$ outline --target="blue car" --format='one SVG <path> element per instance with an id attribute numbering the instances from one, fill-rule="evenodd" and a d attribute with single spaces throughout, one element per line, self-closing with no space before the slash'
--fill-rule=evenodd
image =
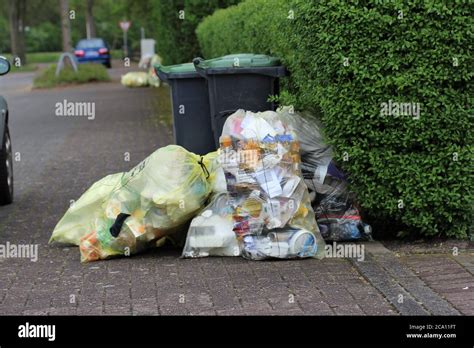
<path id="1" fill-rule="evenodd" d="M 107 68 L 111 68 L 111 58 L 110 51 L 108 46 L 104 40 L 100 38 L 93 38 L 91 39 L 84 39 L 80 40 L 76 46 L 74 53 L 79 63 L 99 63 L 104 64 Z"/>

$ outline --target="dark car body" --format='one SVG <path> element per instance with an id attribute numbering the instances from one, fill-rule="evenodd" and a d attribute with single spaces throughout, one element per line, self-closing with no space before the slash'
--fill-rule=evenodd
<path id="1" fill-rule="evenodd" d="M 8 122 L 8 106 L 6 101 L 1 95 L 0 98 L 0 149 L 2 148 L 3 142 L 3 137 L 6 126 L 7 128 Z"/>
<path id="2" fill-rule="evenodd" d="M 12 150 L 10 134 L 8 125 L 9 117 L 9 109 L 6 100 L 0 95 L 0 205 L 10 204 L 13 200 L 13 167 Z M 10 64 L 6 58 L 0 55 L 0 75 L 5 75 L 10 69 Z"/>
<path id="3" fill-rule="evenodd" d="M 107 44 L 103 39 L 99 38 L 93 38 L 91 39 L 83 39 L 78 42 L 75 48 L 74 55 L 75 53 L 76 58 L 79 63 L 98 63 L 103 64 L 110 69 L 111 63 L 111 57 L 110 50 Z"/>

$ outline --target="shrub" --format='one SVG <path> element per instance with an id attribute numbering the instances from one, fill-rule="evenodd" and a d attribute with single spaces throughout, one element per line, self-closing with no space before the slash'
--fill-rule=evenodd
<path id="1" fill-rule="evenodd" d="M 33 84 L 35 88 L 49 88 L 61 85 L 78 84 L 99 81 L 106 81 L 110 80 L 107 70 L 103 65 L 90 63 L 86 64 L 79 64 L 77 74 L 71 67 L 65 67 L 60 73 L 58 77 L 55 76 L 56 66 L 54 63 L 40 73 L 34 80 Z"/>
<path id="2" fill-rule="evenodd" d="M 467 238 L 473 221 L 472 166 L 473 154 L 470 96 L 472 96 L 472 19 L 470 5 L 463 0 L 447 4 L 437 1 L 357 1 L 349 3 L 338 1 L 279 0 L 275 1 L 252 0 L 218 12 L 204 20 L 197 29 L 198 39 L 207 58 L 244 50 L 257 53 L 270 53 L 281 57 L 292 74 L 290 83 L 285 86 L 283 101 L 295 103 L 297 108 L 319 111 L 326 133 L 335 150 L 336 158 L 346 172 L 364 210 L 374 222 L 381 222 L 388 226 L 397 223 L 403 224 L 408 231 L 430 236 L 441 235 L 450 237 Z M 407 115 L 396 115 L 395 110 L 385 113 L 387 105 L 406 107 Z M 290 8 L 294 14 L 294 20 L 283 20 Z M 419 119 L 414 111 L 419 104 Z M 255 7 L 268 9 L 255 12 Z"/>

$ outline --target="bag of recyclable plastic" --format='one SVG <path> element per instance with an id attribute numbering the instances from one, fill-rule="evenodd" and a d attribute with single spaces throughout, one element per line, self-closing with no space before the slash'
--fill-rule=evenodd
<path id="1" fill-rule="evenodd" d="M 233 214 L 234 230 L 241 246 L 243 257 L 255 260 L 270 258 L 288 258 L 323 257 L 325 245 L 316 223 L 308 192 L 301 173 L 300 148 L 294 129 L 283 121 L 276 112 L 270 111 L 255 113 L 239 110 L 226 119 L 220 141 L 219 159 L 225 174 Z"/>
<path id="2" fill-rule="evenodd" d="M 315 193 L 312 189 L 313 181 L 317 181 L 322 183 L 327 173 L 328 168 L 333 156 L 331 147 L 325 143 L 317 118 L 309 113 L 297 113 L 290 107 L 282 107 L 277 110 L 278 114 L 283 121 L 291 126 L 299 140 L 300 144 L 301 164 L 302 173 L 310 193 L 311 200 L 314 201 L 315 197 Z"/>
<path id="3" fill-rule="evenodd" d="M 145 87 L 149 85 L 149 74 L 145 72 L 130 72 L 126 74 L 121 76 L 121 84 L 126 87 Z"/>
<path id="4" fill-rule="evenodd" d="M 148 69 L 148 85 L 152 87 L 159 87 L 160 85 L 160 80 L 154 68 L 153 67 Z"/>
<path id="5" fill-rule="evenodd" d="M 159 87 L 160 85 L 160 80 L 158 76 L 154 67 L 157 64 L 161 64 L 162 62 L 161 58 L 157 55 L 155 53 L 151 59 L 149 64 L 148 65 L 148 84 L 153 87 Z"/>
<path id="6" fill-rule="evenodd" d="M 52 241 L 75 240 L 80 237 L 81 261 L 92 261 L 118 255 L 130 255 L 164 242 L 164 238 L 182 230 L 189 221 L 204 204 L 214 184 L 216 176 L 216 152 L 201 156 L 191 153 L 176 145 L 169 145 L 156 151 L 127 173 L 116 174 L 104 182 L 110 185 L 103 187 L 104 179 L 93 185 L 94 191 L 102 189 L 102 195 L 95 200 L 91 206 L 82 198 L 68 210 L 59 225 L 62 239 L 52 237 Z M 77 205 L 89 207 L 85 210 L 77 210 Z M 58 234 L 55 229 L 53 237 Z M 61 222 L 68 221 L 68 225 Z"/>
<path id="7" fill-rule="evenodd" d="M 50 239 L 49 243 L 55 242 L 67 244 L 79 245 L 80 239 L 93 229 L 95 219 L 98 217 L 103 203 L 111 193 L 120 183 L 123 173 L 117 173 L 105 177 L 95 183 L 75 202 L 73 202 L 67 212 L 58 223 L 55 228 Z"/>
<path id="8" fill-rule="evenodd" d="M 82 261 L 90 261 L 107 258 L 116 255 L 131 255 L 153 246 L 157 241 L 180 230 L 196 213 L 203 206 L 212 188 L 212 178 L 208 168 L 212 168 L 216 154 L 212 153 L 202 157 L 189 152 L 180 146 L 170 145 L 156 151 L 133 169 L 123 176 L 119 187 L 112 192 L 103 206 L 104 210 L 103 216 L 95 220 L 95 228 L 91 233 L 83 238 L 80 245 Z"/>
<path id="9" fill-rule="evenodd" d="M 209 203 L 191 222 L 182 256 L 191 258 L 213 256 L 238 256 L 241 254 L 240 247 L 235 234 L 233 231 L 232 208 L 229 203 L 229 198 L 227 193 L 218 193 L 213 195 Z"/>
<path id="10" fill-rule="evenodd" d="M 292 127 L 300 141 L 300 148 L 302 163 L 302 173 L 310 194 L 312 205 L 316 214 L 317 222 L 320 228 L 321 234 L 325 240 L 337 241 L 367 239 L 371 239 L 371 230 L 370 226 L 362 222 L 359 212 L 356 206 L 354 194 L 348 191 L 345 175 L 337 168 L 332 160 L 332 152 L 330 146 L 325 144 L 318 120 L 309 113 L 298 114 L 288 107 L 283 107 L 276 111 L 281 119 Z"/>
<path id="11" fill-rule="evenodd" d="M 356 206 L 356 201 L 353 193 L 348 190 L 345 177 L 336 167 L 332 161 L 328 168 L 328 172 L 324 179 L 323 183 L 313 180 L 311 183 L 316 193 L 314 205 L 318 223 L 322 235 L 325 240 L 336 241 L 363 240 L 372 240 L 370 225 L 363 223 L 359 211 Z"/>

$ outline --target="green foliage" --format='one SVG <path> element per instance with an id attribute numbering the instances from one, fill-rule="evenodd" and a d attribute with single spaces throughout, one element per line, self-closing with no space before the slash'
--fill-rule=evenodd
<path id="1" fill-rule="evenodd" d="M 141 27 L 145 30 L 145 37 L 155 39 L 157 53 L 164 58 L 164 64 L 172 64 L 190 61 L 201 54 L 195 32 L 196 27 L 202 19 L 218 8 L 223 8 L 237 3 L 241 0 L 95 0 L 93 10 L 97 36 L 106 40 L 112 49 L 123 50 L 122 32 L 118 23 L 124 19 L 133 22 L 127 34 L 128 38 L 128 45 L 135 56 L 140 50 Z M 42 0 L 40 1 L 27 1 L 25 24 L 25 36 L 27 52 L 62 51 L 62 43 L 59 4 L 59 0 Z M 86 38 L 86 25 L 85 21 L 86 7 L 86 0 L 69 0 L 69 9 L 74 11 L 75 18 L 70 21 L 72 42 L 74 47 L 81 38 Z M 0 0 L 0 53 L 10 52 L 10 37 L 8 21 L 8 0 Z M 184 19 L 179 17 L 179 11 L 183 11 Z"/>
<path id="2" fill-rule="evenodd" d="M 57 51 L 59 52 L 39 52 L 27 53 L 26 56 L 28 63 L 33 65 L 37 63 L 53 63 L 57 62 L 61 54 L 61 52 Z M 4 56 L 11 61 L 12 61 L 12 55 L 10 54 L 6 54 L 2 55 Z"/>
<path id="3" fill-rule="evenodd" d="M 196 27 L 203 18 L 212 13 L 215 9 L 225 7 L 236 3 L 240 0 L 173 0 L 163 1 L 157 0 L 153 2 L 152 15 L 155 21 L 156 29 L 157 51 L 159 55 L 163 58 L 163 64 L 176 64 L 190 61 L 195 57 L 200 55 L 200 51 L 195 32 Z"/>
<path id="4" fill-rule="evenodd" d="M 77 84 L 99 81 L 106 81 L 110 80 L 107 70 L 103 65 L 89 63 L 87 64 L 82 64 L 78 65 L 78 72 L 76 73 L 72 68 L 66 67 L 61 71 L 58 77 L 55 76 L 56 66 L 54 63 L 39 74 L 34 80 L 33 84 L 35 88 L 49 88 L 62 85 Z"/>
<path id="5" fill-rule="evenodd" d="M 282 28 L 289 24 L 287 17 L 291 8 L 288 0 L 258 0 L 256 1 L 244 1 L 235 6 L 215 11 L 212 16 L 207 17 L 197 28 L 196 32 L 202 52 L 206 58 L 211 58 L 238 52 L 260 53 L 273 54 L 282 52 L 282 44 L 285 44 L 285 37 Z"/>
<path id="6" fill-rule="evenodd" d="M 30 63 L 54 63 L 58 61 L 61 54 L 60 50 L 55 52 L 36 52 L 27 54 L 27 61 Z"/>
<path id="7" fill-rule="evenodd" d="M 409 231 L 429 236 L 443 236 L 465 238 L 472 232 L 473 214 L 472 172 L 473 154 L 472 119 L 472 57 L 473 27 L 472 6 L 466 1 L 446 2 L 434 1 L 355 1 L 350 3 L 338 1 L 278 0 L 249 0 L 228 9 L 217 11 L 198 26 L 197 35 L 203 52 L 207 58 L 238 52 L 268 53 L 281 57 L 292 74 L 282 93 L 284 102 L 292 101 L 297 108 L 317 111 L 320 115 L 328 137 L 334 147 L 337 161 L 350 176 L 350 180 L 364 210 L 374 223 L 403 224 Z M 382 103 L 391 102 L 420 104 L 419 120 L 414 114 L 401 116 L 382 114 Z M 348 161 L 342 160 L 346 153 Z"/>
<path id="8" fill-rule="evenodd" d="M 0 10 L 0 55 L 5 52 L 11 51 L 10 50 L 10 42 L 9 27 L 9 23 L 7 17 L 1 13 L 6 10 L 4 9 L 2 10 L 4 11 Z"/>
<path id="9" fill-rule="evenodd" d="M 61 51 L 62 49 L 61 41 L 56 39 L 61 36 L 61 31 L 60 27 L 55 25 L 50 22 L 45 22 L 30 28 L 26 35 L 26 44 L 27 52 L 54 51 Z"/>

